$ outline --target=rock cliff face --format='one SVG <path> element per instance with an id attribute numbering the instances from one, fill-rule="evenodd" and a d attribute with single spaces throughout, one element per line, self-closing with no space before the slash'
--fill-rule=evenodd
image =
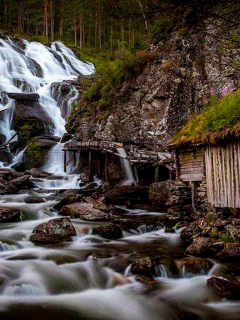
<path id="1" fill-rule="evenodd" d="M 237 85 L 239 76 L 234 68 L 234 59 L 238 53 L 236 49 L 227 49 L 212 37 L 207 37 L 189 30 L 185 34 L 173 33 L 169 41 L 150 47 L 155 55 L 155 59 L 147 65 L 141 73 L 130 81 L 123 82 L 120 92 L 116 93 L 113 105 L 107 113 L 102 111 L 82 118 L 80 114 L 71 124 L 71 130 L 79 133 L 82 140 L 96 139 L 125 142 L 131 141 L 137 144 L 143 144 L 166 143 L 186 122 L 193 113 L 198 113 L 210 97 L 210 93 L 221 95 L 222 91 L 231 89 Z"/>

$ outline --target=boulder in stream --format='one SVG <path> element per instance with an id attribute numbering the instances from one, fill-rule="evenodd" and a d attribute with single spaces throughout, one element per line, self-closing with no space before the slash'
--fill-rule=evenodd
<path id="1" fill-rule="evenodd" d="M 16 208 L 0 207 L 0 223 L 16 222 L 20 221 L 21 215 L 20 209 Z"/>
<path id="2" fill-rule="evenodd" d="M 110 204 L 125 204 L 125 202 L 129 200 L 134 201 L 140 203 L 148 203 L 149 193 L 148 195 L 149 188 L 147 187 L 134 187 L 122 186 L 109 191 L 107 195 L 106 196 L 106 202 Z"/>
<path id="3" fill-rule="evenodd" d="M 110 224 L 106 225 L 100 225 L 93 228 L 93 234 L 98 235 L 104 238 L 113 240 L 117 239 L 122 238 L 122 231 L 120 227 L 114 224 Z"/>
<path id="4" fill-rule="evenodd" d="M 53 219 L 34 228 L 32 235 L 30 237 L 30 241 L 37 243 L 47 244 L 50 243 L 57 243 L 62 241 L 69 240 L 71 237 L 76 235 L 76 231 L 72 224 L 71 220 L 68 218 L 56 218 L 58 219 Z"/>
<path id="5" fill-rule="evenodd" d="M 146 257 L 144 258 L 138 259 L 133 262 L 131 266 L 131 272 L 134 274 L 142 275 L 146 276 L 151 277 L 155 275 L 155 270 L 153 261 L 148 257 Z"/>
<path id="6" fill-rule="evenodd" d="M 5 181 L 1 176 L 0 178 L 0 195 L 9 194 L 14 194 L 18 193 L 18 189 L 15 185 L 8 181 Z"/>
<path id="7" fill-rule="evenodd" d="M 44 203 L 45 201 L 43 198 L 34 196 L 30 196 L 30 197 L 25 198 L 25 203 L 32 204 L 30 203 L 35 204 L 40 203 Z"/>
<path id="8" fill-rule="evenodd" d="M 94 209 L 92 205 L 88 203 L 77 202 L 69 205 L 64 206 L 61 210 L 62 215 L 68 215 L 72 218 L 79 218 L 80 220 L 93 221 L 110 221 L 112 217 L 111 214 L 100 211 L 96 209 Z"/>
<path id="9" fill-rule="evenodd" d="M 17 163 L 11 166 L 11 168 L 17 171 L 18 172 L 24 172 L 26 168 L 25 167 L 25 162 L 17 162 Z"/>
<path id="10" fill-rule="evenodd" d="M 25 175 L 21 176 L 11 181 L 11 183 L 15 185 L 15 186 L 19 186 L 21 187 L 25 184 L 29 182 L 30 176 L 31 175 Z"/>
<path id="11" fill-rule="evenodd" d="M 213 292 L 213 293 L 221 298 L 224 298 L 230 300 L 240 300 L 240 284 L 219 278 L 215 277 L 213 277 L 207 280 L 207 287 L 209 287 Z"/>

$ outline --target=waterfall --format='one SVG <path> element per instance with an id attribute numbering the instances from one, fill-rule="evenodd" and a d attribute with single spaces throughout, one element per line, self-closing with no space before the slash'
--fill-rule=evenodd
<path id="1" fill-rule="evenodd" d="M 133 185 L 133 183 L 136 187 L 136 183 L 133 172 L 131 165 L 127 157 L 126 151 L 122 148 L 117 148 L 117 151 L 120 156 L 121 154 L 121 159 L 122 167 L 124 168 L 126 176 L 126 180 L 124 180 L 122 184 L 125 185 Z"/>
<path id="2" fill-rule="evenodd" d="M 14 112 L 15 101 L 8 98 L 7 93 L 38 93 L 40 97 L 39 102 L 41 106 L 46 112 L 52 121 L 54 128 L 53 134 L 57 136 L 62 136 L 65 132 L 66 119 L 70 116 L 72 103 L 78 98 L 78 92 L 73 85 L 69 85 L 70 89 L 67 101 L 63 101 L 62 97 L 58 94 L 54 94 L 54 82 L 61 86 L 62 81 L 76 80 L 79 75 L 91 75 L 94 71 L 94 67 L 91 63 L 83 62 L 77 59 L 74 53 L 63 44 L 59 42 L 53 42 L 50 48 L 37 42 L 30 42 L 26 40 L 14 41 L 8 38 L 4 39 L 0 39 L 0 134 L 5 135 L 5 141 L 9 140 L 15 133 L 12 128 L 12 120 Z M 62 145 L 56 145 L 50 152 L 47 162 L 44 167 L 47 171 L 54 172 L 63 173 L 61 152 Z M 66 106 L 66 112 L 62 111 L 64 102 Z"/>

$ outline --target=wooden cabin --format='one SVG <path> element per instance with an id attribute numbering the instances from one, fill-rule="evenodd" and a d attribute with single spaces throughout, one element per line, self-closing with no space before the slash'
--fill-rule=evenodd
<path id="1" fill-rule="evenodd" d="M 211 145 L 197 145 L 189 147 L 176 147 L 176 165 L 177 179 L 182 181 L 191 183 L 193 192 L 194 193 L 202 181 L 206 181 L 208 203 L 217 208 L 240 208 L 240 140 L 238 139 L 232 141 L 225 141 L 225 142 L 215 146 Z"/>

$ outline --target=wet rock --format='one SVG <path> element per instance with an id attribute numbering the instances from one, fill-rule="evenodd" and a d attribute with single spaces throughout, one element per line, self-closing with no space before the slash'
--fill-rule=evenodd
<path id="1" fill-rule="evenodd" d="M 110 204 L 125 204 L 126 201 L 130 200 L 136 202 L 143 203 L 147 203 L 149 195 L 148 194 L 149 188 L 145 187 L 131 187 L 123 186 L 114 189 L 110 191 L 109 192 L 106 196 L 106 202 Z"/>
<path id="2" fill-rule="evenodd" d="M 94 207 L 92 208 L 99 210 L 103 212 L 110 213 L 114 214 L 116 212 L 115 207 L 111 205 L 107 205 L 104 203 L 94 199 L 92 197 L 88 197 L 84 199 Z"/>
<path id="3" fill-rule="evenodd" d="M 104 238 L 113 240 L 117 239 L 122 238 L 122 231 L 120 227 L 114 224 L 107 224 L 109 225 L 98 226 L 93 228 L 93 234 L 98 235 Z"/>
<path id="4" fill-rule="evenodd" d="M 151 277 L 155 275 L 155 271 L 154 264 L 150 258 L 148 257 L 144 258 L 138 259 L 133 262 L 131 266 L 131 271 L 133 274 L 137 274 L 146 276 Z"/>
<path id="5" fill-rule="evenodd" d="M 109 213 L 105 213 L 93 208 L 92 204 L 86 203 L 78 203 L 80 202 L 64 206 L 61 210 L 62 215 L 68 215 L 72 218 L 79 218 L 80 220 L 93 221 L 110 221 L 112 217 Z"/>
<path id="6" fill-rule="evenodd" d="M 15 185 L 16 186 L 21 186 L 25 184 L 29 181 L 30 177 L 30 175 L 24 175 L 21 177 L 19 177 L 11 181 L 11 183 Z"/>
<path id="7" fill-rule="evenodd" d="M 18 189 L 15 185 L 10 182 L 5 181 L 4 179 L 0 177 L 0 195 L 9 194 L 14 194 L 18 193 Z"/>
<path id="8" fill-rule="evenodd" d="M 71 196 L 78 195 L 80 191 L 79 189 L 69 189 L 65 191 L 62 193 L 64 196 Z"/>
<path id="9" fill-rule="evenodd" d="M 186 253 L 188 254 L 200 256 L 206 256 L 210 257 L 213 256 L 223 248 L 223 244 L 221 243 L 214 243 L 216 242 L 212 239 L 207 238 L 203 237 L 199 237 L 195 238 L 190 246 L 186 249 Z"/>
<path id="10" fill-rule="evenodd" d="M 30 175 L 31 174 L 33 178 L 45 178 L 51 175 L 52 174 L 50 174 L 47 172 L 40 169 L 34 168 L 33 167 L 30 171 Z"/>
<path id="11" fill-rule="evenodd" d="M 65 143 L 69 141 L 72 137 L 73 136 L 69 133 L 64 133 L 64 134 L 61 139 L 61 143 Z"/>
<path id="12" fill-rule="evenodd" d="M 92 195 L 92 197 L 93 199 L 98 200 L 101 196 L 99 192 L 94 192 Z"/>
<path id="13" fill-rule="evenodd" d="M 146 284 L 154 284 L 156 283 L 155 279 L 152 278 L 144 275 L 137 275 L 136 280 L 141 283 Z"/>
<path id="14" fill-rule="evenodd" d="M 4 134 L 0 133 L 0 145 L 4 144 L 4 143 L 6 140 L 6 136 Z"/>
<path id="15" fill-rule="evenodd" d="M 238 283 L 230 282 L 230 281 L 215 277 L 213 277 L 207 280 L 207 287 L 209 287 L 215 294 L 221 298 L 224 298 L 230 300 L 240 300 L 240 284 Z"/>
<path id="16" fill-rule="evenodd" d="M 32 196 L 34 197 L 29 197 L 25 198 L 25 203 L 31 204 L 30 203 L 36 204 L 39 203 L 43 203 L 46 201 L 42 198 L 40 197 L 36 197 Z"/>
<path id="17" fill-rule="evenodd" d="M 82 195 L 81 195 L 77 193 L 72 193 L 72 196 L 71 194 L 66 196 L 57 203 L 54 207 L 54 209 L 58 210 L 59 211 L 65 206 L 70 204 L 74 204 L 74 203 L 78 202 L 78 203 L 82 201 Z"/>
<path id="18" fill-rule="evenodd" d="M 192 239 L 198 235 L 202 235 L 201 234 L 202 229 L 199 226 L 198 221 L 195 221 L 191 223 L 181 232 L 180 238 L 184 241 L 189 244 L 194 240 Z"/>
<path id="19" fill-rule="evenodd" d="M 49 149 L 56 145 L 59 142 L 53 141 L 55 140 L 51 140 L 44 138 L 40 138 L 42 139 L 38 139 L 35 143 L 35 146 L 38 147 L 45 149 Z"/>
<path id="20" fill-rule="evenodd" d="M 68 218 L 59 218 L 57 219 L 53 219 L 34 228 L 33 232 L 30 238 L 30 241 L 37 243 L 55 243 L 67 240 L 71 237 L 76 235 L 76 231 L 72 224 L 71 220 Z"/>
<path id="21" fill-rule="evenodd" d="M 97 183 L 93 182 L 90 183 L 85 186 L 85 189 L 90 189 L 97 188 L 98 187 Z"/>
<path id="22" fill-rule="evenodd" d="M 0 207 L 0 223 L 15 222 L 16 222 L 20 221 L 21 213 L 19 209 L 15 208 Z"/>
<path id="23" fill-rule="evenodd" d="M 150 193 L 149 197 L 149 201 L 152 206 L 160 207 L 161 208 L 165 208 L 166 206 L 167 201 L 169 200 L 172 194 L 173 186 L 174 188 L 175 181 L 169 180 L 167 181 L 165 181 L 157 183 L 152 184 L 150 187 L 149 193 Z"/>
<path id="24" fill-rule="evenodd" d="M 25 163 L 23 162 L 19 162 L 15 164 L 10 167 L 18 172 L 24 172 L 26 168 L 25 167 Z"/>
<path id="25" fill-rule="evenodd" d="M 182 272 L 183 273 L 187 276 L 203 274 L 207 274 L 213 266 L 214 265 L 210 260 L 202 258 L 195 258 L 189 257 L 191 258 L 185 258 L 177 261 L 177 265 Z"/>
<path id="26" fill-rule="evenodd" d="M 37 93 L 7 93 L 8 97 L 11 99 L 13 99 L 17 101 L 25 101 L 38 102 L 40 97 Z"/>
<path id="27" fill-rule="evenodd" d="M 0 162 L 7 163 L 11 163 L 13 159 L 13 155 L 6 149 L 0 149 Z"/>
<path id="28" fill-rule="evenodd" d="M 240 244 L 238 243 L 225 243 L 224 246 L 223 250 L 217 253 L 216 256 L 217 258 L 225 260 L 234 259 L 240 258 Z"/>

